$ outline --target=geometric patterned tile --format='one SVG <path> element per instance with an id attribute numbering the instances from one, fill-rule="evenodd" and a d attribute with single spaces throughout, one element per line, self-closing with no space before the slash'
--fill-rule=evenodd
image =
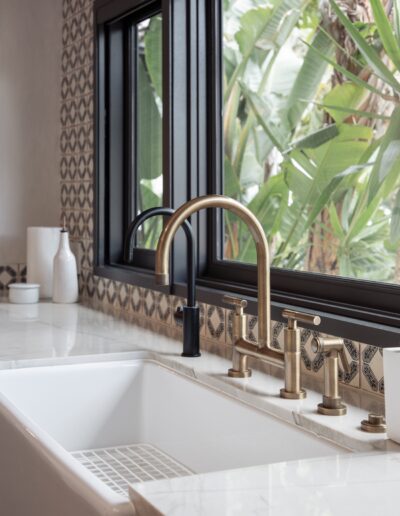
<path id="1" fill-rule="evenodd" d="M 382 349 L 371 345 L 361 344 L 361 389 L 383 395 L 384 393 L 383 361 L 383 354 Z"/>
<path id="2" fill-rule="evenodd" d="M 107 280 L 106 279 L 101 277 L 96 276 L 94 277 L 95 287 L 95 297 L 96 297 L 98 301 L 103 301 L 106 297 L 106 284 Z"/>
<path id="3" fill-rule="evenodd" d="M 202 336 L 206 336 L 206 326 L 205 321 L 206 317 L 207 305 L 204 303 L 200 302 L 196 303 L 198 304 L 200 312 L 200 335 Z"/>
<path id="4" fill-rule="evenodd" d="M 18 277 L 17 281 L 22 283 L 26 283 L 27 281 L 27 268 L 26 264 L 18 264 Z"/>
<path id="5" fill-rule="evenodd" d="M 226 330 L 226 334 L 225 338 L 226 344 L 231 345 L 233 344 L 233 326 L 234 310 L 226 309 L 225 310 L 225 314 L 226 320 L 225 324 Z M 248 320 L 248 315 L 246 315 L 246 320 Z"/>
<path id="6" fill-rule="evenodd" d="M 360 344 L 357 342 L 348 339 L 344 339 L 345 349 L 345 353 L 347 357 L 350 368 L 350 372 L 344 372 L 341 361 L 339 358 L 339 379 L 341 383 L 357 388 L 360 388 Z"/>
<path id="7" fill-rule="evenodd" d="M 257 343 L 258 339 L 258 317 L 256 316 L 248 316 L 247 323 L 247 333 L 249 341 L 255 344 Z"/>
<path id="8" fill-rule="evenodd" d="M 84 285 L 84 290 L 85 288 L 83 295 L 88 298 L 92 300 L 95 296 L 96 289 L 95 284 L 95 280 L 92 271 L 88 271 L 82 270 L 81 275 L 83 279 Z"/>
<path id="9" fill-rule="evenodd" d="M 271 328 L 272 342 L 272 347 L 279 350 L 283 351 L 284 347 L 284 332 L 285 324 L 280 322 L 272 322 Z"/>
<path id="10" fill-rule="evenodd" d="M 145 289 L 143 295 L 143 312 L 146 317 L 151 318 L 156 317 L 157 303 L 157 293 L 150 289 Z"/>
<path id="11" fill-rule="evenodd" d="M 313 330 L 305 329 L 301 329 L 301 368 L 303 372 L 308 373 L 313 373 L 318 378 L 322 379 L 324 375 L 323 367 L 324 363 L 324 357 L 322 353 L 314 353 L 312 349 L 312 341 L 314 338 L 319 336 L 319 333 Z"/>
<path id="12" fill-rule="evenodd" d="M 206 333 L 207 337 L 217 341 L 224 342 L 225 340 L 225 311 L 223 308 L 211 305 L 207 305 L 206 329 Z"/>
<path id="13" fill-rule="evenodd" d="M 131 293 L 131 285 L 119 282 L 116 282 L 117 290 L 117 294 L 116 305 L 119 309 L 124 310 L 128 310 L 130 301 Z"/>
<path id="14" fill-rule="evenodd" d="M 117 304 L 116 303 L 118 292 L 117 285 L 115 281 L 108 279 L 109 280 L 105 280 L 105 291 L 106 293 L 105 298 L 107 301 L 109 305 L 114 306 Z"/>
<path id="15" fill-rule="evenodd" d="M 170 296 L 166 294 L 162 293 L 157 293 L 156 312 L 156 319 L 166 324 L 171 324 L 171 316 L 172 310 L 171 312 Z"/>
<path id="16" fill-rule="evenodd" d="M 18 278 L 19 268 L 18 264 L 14 264 L 12 265 L 4 265 L 0 266 L 0 290 L 6 290 L 9 284 L 18 282 Z"/>
<path id="17" fill-rule="evenodd" d="M 137 286 L 131 286 L 130 301 L 130 309 L 133 313 L 138 314 L 142 313 L 142 309 L 144 302 L 144 292 L 142 288 Z"/>

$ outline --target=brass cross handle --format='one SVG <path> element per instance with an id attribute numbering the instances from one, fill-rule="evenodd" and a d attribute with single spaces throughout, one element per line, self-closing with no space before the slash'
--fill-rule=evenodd
<path id="1" fill-rule="evenodd" d="M 317 315 L 300 312 L 288 309 L 284 309 L 281 316 L 288 320 L 289 324 L 291 322 L 295 324 L 297 322 L 301 322 L 306 324 L 318 326 L 321 322 L 321 318 Z"/>
<path id="2" fill-rule="evenodd" d="M 248 304 L 246 300 L 236 297 L 228 295 L 223 296 L 223 302 L 226 304 L 233 306 L 236 314 L 239 315 L 243 315 L 243 312 L 247 305 Z"/>

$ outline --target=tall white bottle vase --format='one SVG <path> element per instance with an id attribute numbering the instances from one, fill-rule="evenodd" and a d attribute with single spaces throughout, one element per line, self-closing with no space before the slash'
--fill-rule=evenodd
<path id="1" fill-rule="evenodd" d="M 68 231 L 62 230 L 60 233 L 60 240 L 58 250 L 54 258 L 53 267 L 53 302 L 58 303 L 77 303 L 79 295 L 77 271 L 77 266 L 75 257 L 70 248 Z"/>

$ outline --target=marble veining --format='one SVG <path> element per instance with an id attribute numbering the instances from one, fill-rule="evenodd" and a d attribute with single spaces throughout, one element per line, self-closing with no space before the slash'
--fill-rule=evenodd
<path id="1" fill-rule="evenodd" d="M 392 508 L 399 503 L 400 491 L 400 447 L 388 440 L 385 434 L 367 434 L 360 431 L 360 422 L 366 415 L 366 411 L 350 405 L 348 416 L 332 418 L 320 415 L 315 411 L 321 395 L 309 389 L 307 399 L 300 401 L 282 400 L 277 394 L 282 384 L 282 379 L 256 371 L 249 380 L 235 380 L 225 376 L 231 361 L 204 351 L 200 359 L 187 359 L 180 356 L 182 345 L 173 329 L 164 329 L 164 334 L 155 333 L 153 326 L 138 319 L 121 320 L 79 305 L 56 305 L 49 303 L 27 306 L 4 303 L 0 304 L 0 368 L 29 367 L 52 363 L 115 359 L 118 353 L 129 358 L 129 352 L 142 352 L 143 358 L 156 358 L 165 365 L 256 408 L 332 441 L 353 452 L 340 457 L 304 460 L 198 475 L 192 477 L 134 485 L 131 493 L 139 515 L 160 513 L 178 515 L 203 514 L 268 514 L 280 516 L 293 513 L 306 515 L 321 514 L 333 515 L 340 514 L 388 515 L 397 514 Z M 369 499 L 373 497 L 379 499 L 381 510 L 373 511 L 379 505 Z"/>
<path id="2" fill-rule="evenodd" d="M 246 515 L 261 516 L 393 516 L 399 513 L 400 499 L 400 458 L 399 454 L 375 455 L 367 454 L 359 455 L 351 454 L 333 457 L 303 460 L 173 479 L 165 481 L 157 481 L 134 485 L 129 492 L 139 516 L 152 516 L 156 514 L 167 514 L 171 516 L 217 516 L 221 515 L 238 516 Z"/>

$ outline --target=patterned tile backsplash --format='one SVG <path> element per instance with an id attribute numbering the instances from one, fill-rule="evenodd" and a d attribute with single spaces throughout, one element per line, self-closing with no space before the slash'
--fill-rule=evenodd
<path id="1" fill-rule="evenodd" d="M 4 296 L 8 295 L 8 286 L 13 283 L 26 282 L 26 264 L 12 264 L 10 265 L 0 265 L 0 296 Z"/>
<path id="2" fill-rule="evenodd" d="M 61 148 L 60 176 L 61 180 L 61 205 L 77 254 L 80 273 L 80 289 L 82 302 L 123 317 L 140 317 L 144 321 L 155 321 L 162 328 L 181 331 L 181 320 L 174 315 L 182 299 L 139 287 L 125 284 L 94 276 L 93 271 L 93 212 L 94 190 L 93 184 L 94 168 L 94 79 L 93 58 L 94 52 L 92 0 L 63 0 L 62 59 L 62 75 L 60 96 Z M 381 396 L 384 392 L 382 353 L 381 349 L 346 339 L 346 352 L 350 365 L 350 373 L 340 372 L 340 381 L 344 385 Z M 202 346 L 213 352 L 229 357 L 232 350 L 232 313 L 224 308 L 200 303 Z M 323 379 L 323 357 L 319 354 L 314 354 L 311 348 L 311 340 L 316 333 L 308 330 L 301 330 L 302 368 L 306 378 Z M 0 266 L 0 290 L 11 281 L 17 281 L 21 274 L 20 266 Z M 282 349 L 284 324 L 274 322 L 272 326 L 273 346 Z M 249 316 L 248 321 L 248 336 L 254 342 L 257 336 L 257 317 Z"/>

